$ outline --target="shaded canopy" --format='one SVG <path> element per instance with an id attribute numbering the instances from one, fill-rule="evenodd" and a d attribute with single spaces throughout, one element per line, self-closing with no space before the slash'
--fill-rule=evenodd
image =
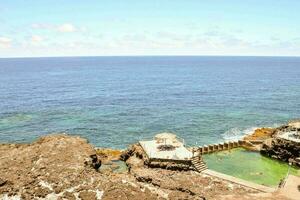
<path id="1" fill-rule="evenodd" d="M 154 138 L 155 139 L 157 143 L 162 143 L 166 145 L 172 145 L 176 147 L 182 146 L 183 145 L 178 139 L 176 135 L 171 133 L 159 133 L 161 134 L 157 134 Z"/>
<path id="2" fill-rule="evenodd" d="M 162 133 L 155 135 L 154 139 L 155 138 L 157 140 L 165 139 L 176 140 L 177 138 L 177 136 L 175 134 L 171 133 Z"/>

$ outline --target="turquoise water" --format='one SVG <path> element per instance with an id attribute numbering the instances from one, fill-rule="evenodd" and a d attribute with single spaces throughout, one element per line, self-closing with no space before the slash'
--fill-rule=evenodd
<path id="1" fill-rule="evenodd" d="M 105 170 L 111 171 L 115 173 L 124 173 L 128 171 L 128 168 L 125 162 L 123 161 L 117 160 L 113 160 L 111 161 L 110 161 L 106 163 L 102 163 L 102 164 L 99 170 L 104 172 L 107 171 Z"/>
<path id="2" fill-rule="evenodd" d="M 57 132 L 66 132 L 88 138 L 95 146 L 122 148 L 142 138 L 147 138 L 159 132 L 168 131 L 174 132 L 184 139 L 190 145 L 201 145 L 209 143 L 216 143 L 225 139 L 238 137 L 256 127 L 265 126 L 275 126 L 294 118 L 300 118 L 300 58 L 284 57 L 73 57 L 69 58 L 40 58 L 0 59 L 0 142 L 28 142 L 48 133 Z"/>
<path id="3" fill-rule="evenodd" d="M 256 152 L 252 152 L 241 148 L 237 148 L 230 151 L 225 151 L 209 154 L 204 155 L 204 160 L 209 168 L 222 173 L 226 174 L 246 180 L 260 184 L 273 187 L 278 186 L 281 179 L 285 178 L 288 171 L 289 165 L 283 162 L 265 157 L 260 154 Z M 300 176 L 299 168 L 291 167 L 290 173 L 294 175 Z"/>

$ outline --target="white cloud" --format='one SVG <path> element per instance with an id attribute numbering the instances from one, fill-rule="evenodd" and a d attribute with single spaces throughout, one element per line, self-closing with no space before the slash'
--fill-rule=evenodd
<path id="1" fill-rule="evenodd" d="M 31 42 L 39 43 L 39 42 L 43 41 L 43 38 L 41 36 L 37 35 L 33 35 L 31 38 Z"/>
<path id="2" fill-rule="evenodd" d="M 10 38 L 4 37 L 0 37 L 0 47 L 5 48 L 9 48 L 11 45 L 12 40 Z"/>
<path id="3" fill-rule="evenodd" d="M 44 23 L 34 23 L 36 24 L 32 24 L 31 27 L 34 29 L 53 29 L 54 26 L 50 24 Z"/>
<path id="4" fill-rule="evenodd" d="M 86 27 L 77 27 L 74 25 L 70 23 L 58 24 L 54 25 L 56 24 L 40 23 L 33 23 L 35 24 L 31 24 L 31 26 L 33 29 L 37 29 L 46 30 L 62 32 L 62 33 L 71 32 L 79 31 L 84 32 L 87 30 Z"/>
<path id="5" fill-rule="evenodd" d="M 57 27 L 57 30 L 60 32 L 75 32 L 76 31 L 76 27 L 72 24 L 66 23 L 67 24 L 63 24 Z"/>

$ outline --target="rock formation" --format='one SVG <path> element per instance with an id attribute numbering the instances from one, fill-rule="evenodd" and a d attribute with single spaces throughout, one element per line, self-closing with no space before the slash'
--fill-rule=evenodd
<path id="1" fill-rule="evenodd" d="M 293 164 L 300 166 L 300 163 L 298 158 L 300 158 L 300 143 L 297 143 L 283 139 L 279 138 L 272 138 L 265 141 L 261 150 L 261 153 L 270 157 L 281 160 L 286 162 L 290 162 Z"/>
<path id="2" fill-rule="evenodd" d="M 245 136 L 244 139 L 245 140 L 263 140 L 267 139 L 271 137 L 275 134 L 276 129 L 272 128 L 259 128 L 257 129 L 256 129 L 254 133 L 250 135 Z"/>
<path id="3" fill-rule="evenodd" d="M 62 134 L 45 136 L 30 144 L 0 144 L 0 199 L 51 199 L 68 200 L 119 199 L 147 200 L 156 199 L 246 199 L 276 199 L 271 194 L 270 198 L 261 198 L 258 192 L 220 179 L 200 174 L 194 171 L 181 171 L 161 169 L 157 168 L 153 169 L 145 165 L 144 155 L 139 146 L 134 145 L 122 154 L 122 158 L 131 166 L 130 173 L 113 173 L 109 171 L 103 171 L 103 161 L 111 156 L 115 159 L 119 153 L 113 153 L 109 150 L 105 151 L 96 151 L 86 140 L 79 137 Z"/>
<path id="4" fill-rule="evenodd" d="M 118 197 L 131 197 L 135 196 L 142 198 L 156 199 L 157 195 L 152 193 L 148 190 L 142 191 L 139 189 L 122 182 L 122 175 L 118 176 L 108 175 L 97 172 L 99 161 L 93 146 L 89 144 L 86 139 L 60 134 L 62 135 L 51 135 L 43 137 L 31 144 L 4 144 L 0 145 L 0 200 L 2 195 L 18 197 L 22 199 L 35 199 L 39 198 L 54 199 L 102 199 L 115 199 Z"/>
<path id="5" fill-rule="evenodd" d="M 293 120 L 286 124 L 276 128 L 262 128 L 256 129 L 254 133 L 245 137 L 244 136 L 244 140 L 254 142 L 259 140 L 264 142 L 260 146 L 260 152 L 264 155 L 277 159 L 287 162 L 290 162 L 296 165 L 300 166 L 300 143 L 289 140 L 284 139 L 279 137 L 285 133 L 290 132 L 300 133 L 300 120 Z"/>

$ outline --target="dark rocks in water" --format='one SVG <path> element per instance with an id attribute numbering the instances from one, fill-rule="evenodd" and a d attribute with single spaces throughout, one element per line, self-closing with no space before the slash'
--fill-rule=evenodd
<path id="1" fill-rule="evenodd" d="M 290 162 L 299 166 L 300 166 L 300 163 L 298 158 L 300 157 L 300 144 L 296 142 L 290 141 L 280 138 L 272 138 L 274 139 L 267 140 L 263 145 L 261 151 L 261 153 L 270 157 L 281 160 L 286 162 Z"/>

